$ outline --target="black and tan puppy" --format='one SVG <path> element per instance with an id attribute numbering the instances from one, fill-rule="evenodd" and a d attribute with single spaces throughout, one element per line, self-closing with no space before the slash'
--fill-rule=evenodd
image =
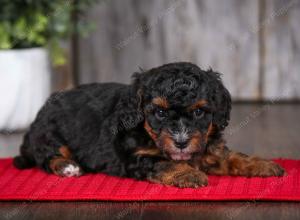
<path id="1" fill-rule="evenodd" d="M 109 83 L 84 85 L 72 90 L 53 94 L 42 108 L 25 137 L 20 151 L 21 155 L 14 159 L 15 166 L 21 169 L 37 166 L 49 172 L 62 176 L 79 176 L 86 172 L 101 172 L 117 176 L 128 177 L 181 187 L 197 187 L 207 185 L 207 174 L 224 175 L 258 176 L 263 177 L 284 175 L 284 170 L 274 162 L 230 151 L 226 146 L 222 138 L 222 133 L 228 123 L 230 117 L 231 101 L 230 95 L 222 83 L 219 74 L 210 70 L 204 71 L 194 64 L 181 62 L 169 64 L 140 73 L 133 74 L 133 85 Z"/>

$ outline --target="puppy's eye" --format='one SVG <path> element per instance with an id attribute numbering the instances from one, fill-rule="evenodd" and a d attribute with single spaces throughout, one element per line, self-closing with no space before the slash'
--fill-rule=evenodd
<path id="1" fill-rule="evenodd" d="M 158 118 L 160 120 L 161 120 L 167 117 L 168 116 L 168 112 L 167 111 L 162 109 L 159 109 L 155 111 L 155 115 L 157 119 Z"/>
<path id="2" fill-rule="evenodd" d="M 204 116 L 205 112 L 201 109 L 196 109 L 196 111 L 195 109 L 193 113 L 195 117 L 195 118 L 200 119 Z"/>

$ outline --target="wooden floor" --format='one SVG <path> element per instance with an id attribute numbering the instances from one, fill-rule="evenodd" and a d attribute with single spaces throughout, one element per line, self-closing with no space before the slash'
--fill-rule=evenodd
<path id="1" fill-rule="evenodd" d="M 0 202 L 0 219 L 82 219 L 164 219 L 228 219 L 268 219 L 272 220 L 283 219 L 300 219 L 300 203 L 286 202 L 264 202 L 247 201 L 243 202 L 25 202 Z M 241 151 L 245 153 L 259 155 L 268 158 L 275 158 L 282 157 L 300 159 L 300 105 L 283 104 L 281 105 L 257 104 L 239 104 L 233 106 L 232 119 L 230 125 L 225 133 L 228 141 L 228 145 L 233 149 Z M 22 134 L 2 134 L 0 137 L 0 156 L 10 156 L 15 155 L 22 138 Z"/>

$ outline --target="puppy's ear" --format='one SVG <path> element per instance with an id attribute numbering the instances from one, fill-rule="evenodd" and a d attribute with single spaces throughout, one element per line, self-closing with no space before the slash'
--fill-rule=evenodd
<path id="1" fill-rule="evenodd" d="M 116 104 L 116 109 L 117 109 L 111 120 L 111 131 L 114 135 L 122 131 L 126 131 L 134 128 L 144 121 L 143 102 L 143 92 L 139 85 L 138 84 L 139 82 L 135 80 L 132 84 L 122 91 L 121 96 L 117 103 Z"/>
<path id="2" fill-rule="evenodd" d="M 215 72 L 209 71 L 209 75 L 214 78 L 212 84 L 211 82 L 212 95 L 212 99 L 214 104 L 213 119 L 213 124 L 217 125 L 217 126 L 220 131 L 224 130 L 226 126 L 227 126 L 230 119 L 231 105 L 231 97 L 229 92 L 224 86 L 221 80 L 220 75 L 220 74 Z"/>

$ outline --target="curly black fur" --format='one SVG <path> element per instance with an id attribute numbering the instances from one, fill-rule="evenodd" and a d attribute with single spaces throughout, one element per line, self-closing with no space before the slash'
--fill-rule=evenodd
<path id="1" fill-rule="evenodd" d="M 209 148 L 210 143 L 218 140 L 222 137 L 222 132 L 227 125 L 230 117 L 231 102 L 230 95 L 221 82 L 220 75 L 212 70 L 204 71 L 194 64 L 182 62 L 168 64 L 140 73 L 134 73 L 133 78 L 133 83 L 128 85 L 113 83 L 107 83 L 84 85 L 69 91 L 54 93 L 48 100 L 38 114 L 25 137 L 20 151 L 22 155 L 15 158 L 14 162 L 15 166 L 22 169 L 37 166 L 50 173 L 49 160 L 60 156 L 59 147 L 68 146 L 72 154 L 72 159 L 78 163 L 85 172 L 103 172 L 111 175 L 124 176 L 143 179 L 152 171 L 156 162 L 163 160 L 173 160 L 168 156 L 169 151 L 164 149 L 162 140 L 154 140 L 145 128 L 145 121 L 147 121 L 155 134 L 160 135 L 162 131 L 167 131 L 171 134 L 179 134 L 179 120 L 190 133 L 197 131 L 204 135 L 211 122 L 214 126 L 214 134 L 207 144 L 201 140 L 199 148 Z M 158 115 L 161 107 L 153 105 L 152 100 L 156 97 L 165 97 L 170 107 L 168 114 L 165 120 Z M 184 110 L 198 100 L 207 100 L 207 105 L 200 109 L 197 114 L 205 114 L 198 120 L 192 113 L 188 113 Z M 136 149 L 157 146 L 162 151 L 162 155 L 152 156 L 145 156 L 135 155 Z M 204 152 L 196 149 L 195 152 L 191 152 L 192 156 Z"/>

